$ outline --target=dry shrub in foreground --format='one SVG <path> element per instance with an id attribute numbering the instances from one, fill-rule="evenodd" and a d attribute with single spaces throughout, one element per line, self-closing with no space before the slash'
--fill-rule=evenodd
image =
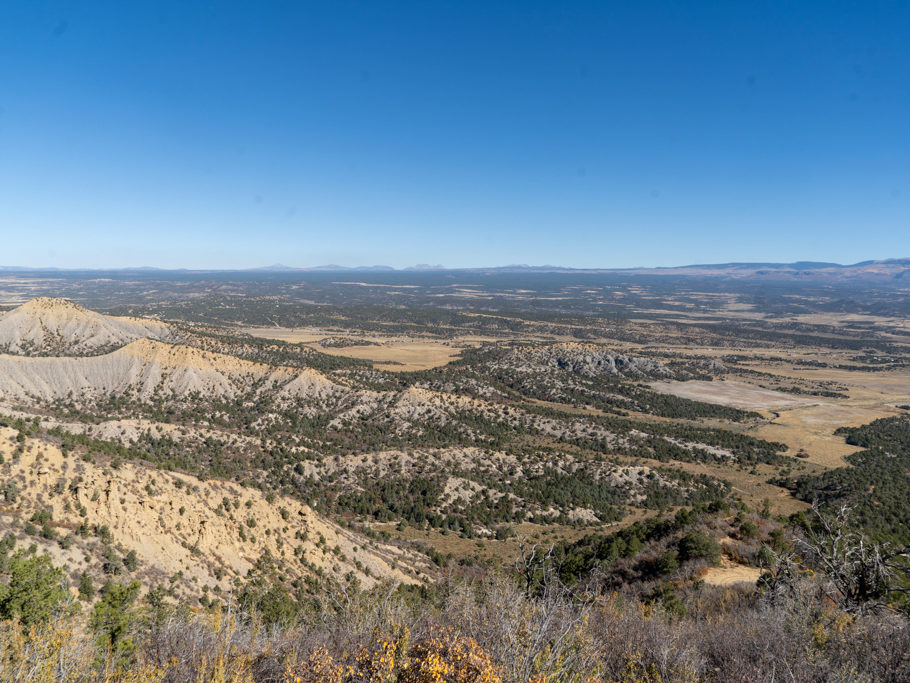
<path id="1" fill-rule="evenodd" d="M 830 589 L 830 579 L 787 560 L 765 575 L 759 585 L 718 588 L 679 579 L 623 587 L 621 592 L 607 592 L 607 583 L 596 576 L 569 589 L 551 578 L 533 584 L 495 570 L 468 576 L 448 573 L 436 585 L 418 590 L 384 585 L 365 592 L 354 586 L 327 585 L 310 595 L 290 621 L 269 620 L 257 601 L 193 612 L 148 599 L 136 605 L 133 585 L 106 587 L 90 614 L 78 614 L 65 592 L 45 590 L 60 578 L 43 562 L 25 555 L 9 565 L 13 575 L 4 589 L 7 620 L 0 620 L 0 681 L 58 683 L 614 683 L 850 682 L 900 683 L 910 680 L 910 623 L 899 609 L 854 610 Z"/>
<path id="2" fill-rule="evenodd" d="M 902 617 L 850 615 L 833 607 L 799 602 L 768 605 L 747 589 L 713 590 L 686 597 L 689 613 L 682 617 L 664 612 L 661 607 L 614 595 L 573 604 L 563 592 L 529 598 L 519 587 L 496 577 L 473 583 L 453 585 L 439 609 L 388 598 L 383 609 L 362 610 L 364 604 L 352 601 L 348 613 L 324 613 L 286 629 L 266 629 L 255 619 L 215 614 L 174 614 L 156 624 L 144 623 L 132 634 L 137 647 L 126 663 L 113 661 L 98 648 L 98 640 L 80 626 L 76 616 L 24 628 L 12 621 L 0 622 L 0 680 L 18 683 L 292 683 L 494 683 L 651 683 L 811 681 L 905 682 L 910 668 L 910 628 Z"/>
<path id="3" fill-rule="evenodd" d="M 474 639 L 457 635 L 452 629 L 435 628 L 433 633 L 410 645 L 408 629 L 402 629 L 396 638 L 378 640 L 369 647 L 363 649 L 350 664 L 338 663 L 324 645 L 317 649 L 302 666 L 289 668 L 284 677 L 285 683 L 384 683 L 393 681 L 397 683 L 503 683 L 499 669 Z"/>
<path id="4" fill-rule="evenodd" d="M 79 628 L 72 619 L 62 619 L 24 628 L 16 621 L 0 622 L 0 681 L 11 683 L 160 683 L 165 679 L 165 670 L 146 662 L 136 662 L 128 667 L 98 657 L 94 638 Z"/>

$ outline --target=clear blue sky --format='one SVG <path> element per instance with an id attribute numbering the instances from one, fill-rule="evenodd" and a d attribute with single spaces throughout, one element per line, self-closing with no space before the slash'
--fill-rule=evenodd
<path id="1" fill-rule="evenodd" d="M 518 263 L 613 267 L 731 261 L 856 260 L 910 256 L 910 2 L 615 2 L 375 1 L 40 2 L 0 3 L 0 265 L 87 267 L 135 266 L 244 268 L 278 262 L 299 266 L 325 263 L 472 266 Z"/>

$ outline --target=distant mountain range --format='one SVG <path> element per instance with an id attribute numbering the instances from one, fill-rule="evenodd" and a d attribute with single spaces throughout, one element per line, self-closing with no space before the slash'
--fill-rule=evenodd
<path id="1" fill-rule="evenodd" d="M 897 259 L 873 260 L 847 265 L 833 263 L 804 261 L 791 263 L 736 263 L 695 265 L 667 268 L 652 268 L 628 269 L 623 272 L 646 274 L 660 274 L 737 279 L 770 280 L 790 280 L 830 282 L 867 281 L 905 281 L 910 287 L 910 257 Z"/>
<path id="2" fill-rule="evenodd" d="M 351 272 L 434 272 L 445 271 L 482 273 L 505 272 L 578 273 L 597 273 L 627 275 L 725 278 L 741 280 L 779 280 L 833 282 L 866 281 L 906 281 L 910 287 L 910 257 L 897 259 L 871 260 L 848 265 L 824 262 L 804 261 L 790 263 L 742 262 L 715 264 L 700 264 L 666 267 L 606 268 L 575 268 L 549 265 L 535 266 L 520 264 L 482 268 L 446 268 L 440 265 L 421 264 L 401 269 L 380 265 L 350 267 L 334 264 L 309 267 L 293 267 L 280 264 L 241 270 L 219 269 L 164 269 L 148 267 L 109 269 L 75 269 L 10 266 L 0 266 L 0 272 L 93 272 L 230 273 L 264 273 Z"/>

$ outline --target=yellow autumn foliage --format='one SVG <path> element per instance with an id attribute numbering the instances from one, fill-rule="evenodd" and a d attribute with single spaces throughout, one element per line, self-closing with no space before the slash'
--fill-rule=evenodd
<path id="1" fill-rule="evenodd" d="M 42 625 L 33 625 L 24 630 L 16 621 L 0 621 L 0 679 L 6 683 L 56 683 L 64 681 L 68 683 L 160 683 L 166 673 L 158 667 L 141 662 L 127 668 L 116 666 L 98 665 L 93 637 L 79 629 L 73 620 L 62 619 Z"/>
<path id="2" fill-rule="evenodd" d="M 286 672 L 283 683 L 502 683 L 501 674 L 490 658 L 474 639 L 460 636 L 450 629 L 436 629 L 429 635 L 409 646 L 409 632 L 403 628 L 396 637 L 378 639 L 369 647 L 363 648 L 350 665 L 338 664 L 325 647 L 318 648 L 301 667 Z"/>

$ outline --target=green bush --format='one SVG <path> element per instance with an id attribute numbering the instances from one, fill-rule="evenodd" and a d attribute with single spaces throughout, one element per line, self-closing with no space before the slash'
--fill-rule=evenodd
<path id="1" fill-rule="evenodd" d="M 135 550 L 130 550 L 123 558 L 123 563 L 126 569 L 131 572 L 136 570 L 138 563 L 137 554 Z"/>
<path id="2" fill-rule="evenodd" d="M 662 554 L 657 563 L 657 568 L 660 575 L 666 575 L 675 572 L 679 567 L 679 560 L 677 552 L 673 550 L 669 550 Z"/>
<path id="3" fill-rule="evenodd" d="M 755 538 L 758 534 L 758 528 L 756 524 L 750 521 L 744 521 L 739 527 L 739 535 L 743 538 Z"/>
<path id="4" fill-rule="evenodd" d="M 64 573 L 62 569 L 53 567 L 50 558 L 46 555 L 35 555 L 21 549 L 10 558 L 8 567 L 9 581 L 4 585 L 0 584 L 0 619 L 9 619 L 16 618 L 25 625 L 47 623 L 62 606 L 67 596 L 67 592 L 63 585 Z"/>
<path id="5" fill-rule="evenodd" d="M 679 558 L 684 562 L 692 560 L 701 559 L 707 560 L 711 564 L 720 564 L 721 550 L 717 542 L 700 532 L 689 532 L 680 539 L 678 546 Z"/>
<path id="6" fill-rule="evenodd" d="M 128 584 L 114 583 L 109 582 L 102 588 L 101 599 L 96 605 L 91 615 L 90 624 L 98 636 L 98 642 L 104 649 L 113 654 L 120 656 L 127 654 L 135 648 L 128 636 L 133 624 L 133 604 L 140 591 L 140 583 L 135 581 Z"/>
<path id="7" fill-rule="evenodd" d="M 79 577 L 78 589 L 79 595 L 81 600 L 89 601 L 94 597 L 95 591 L 91 576 L 84 570 Z"/>

